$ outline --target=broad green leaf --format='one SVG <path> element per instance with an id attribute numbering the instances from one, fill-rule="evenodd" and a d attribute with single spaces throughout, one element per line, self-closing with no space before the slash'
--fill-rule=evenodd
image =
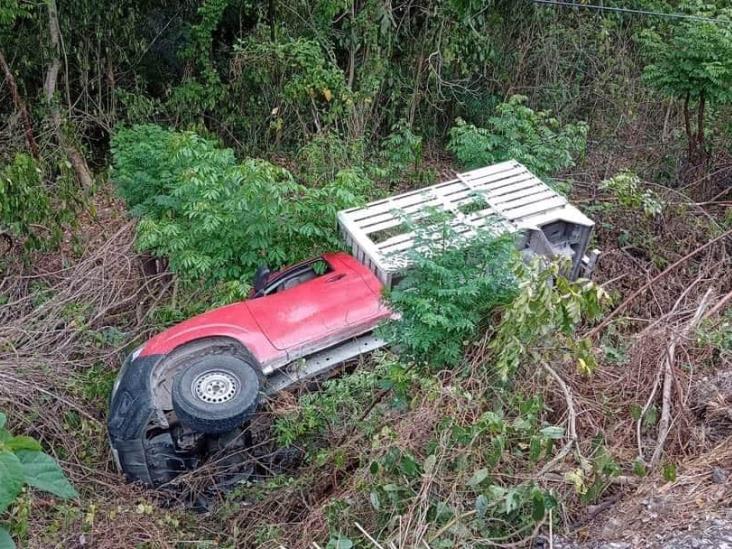
<path id="1" fill-rule="evenodd" d="M 334 538 L 329 541 L 326 547 L 328 549 L 353 549 L 353 543 L 350 539 L 343 537 L 337 537 L 339 538 Z"/>
<path id="2" fill-rule="evenodd" d="M 546 511 L 544 498 L 544 494 L 539 490 L 534 490 L 532 496 L 532 518 L 537 522 L 541 520 L 544 516 Z"/>
<path id="3" fill-rule="evenodd" d="M 378 495 L 375 491 L 371 491 L 373 492 L 370 492 L 370 501 L 374 509 L 378 511 L 379 510 L 381 506 L 380 499 Z"/>
<path id="4" fill-rule="evenodd" d="M 403 455 L 400 461 L 400 467 L 403 473 L 409 477 L 413 477 L 419 474 L 419 466 L 415 460 L 407 455 Z"/>
<path id="5" fill-rule="evenodd" d="M 540 458 L 542 450 L 542 442 L 540 438 L 536 436 L 532 436 L 530 440 L 529 449 L 529 457 L 532 462 L 536 462 Z"/>
<path id="6" fill-rule="evenodd" d="M 67 479 L 59 466 L 53 458 L 43 452 L 23 450 L 16 453 L 17 457 L 21 464 L 23 474 L 27 483 L 33 487 L 53 494 L 63 499 L 73 498 L 78 496 L 77 492 Z"/>
<path id="7" fill-rule="evenodd" d="M 24 482 L 24 478 L 23 469 L 17 456 L 13 453 L 5 451 L 0 451 L 0 513 L 4 512 L 15 499 L 22 489 Z"/>
<path id="8" fill-rule="evenodd" d="M 7 416 L 4 413 L 0 412 L 0 429 L 3 429 L 5 426 L 7 420 Z"/>
<path id="9" fill-rule="evenodd" d="M 487 479 L 489 474 L 487 468 L 481 468 L 475 472 L 467 484 L 471 487 L 476 487 L 485 480 Z"/>
<path id="10" fill-rule="evenodd" d="M 506 493 L 505 500 L 505 513 L 508 514 L 516 510 L 521 506 L 523 497 L 521 491 L 517 489 L 511 489 Z"/>
<path id="11" fill-rule="evenodd" d="M 561 439 L 564 435 L 564 428 L 557 426 L 548 426 L 541 429 L 540 431 L 545 438 L 554 439 Z"/>
<path id="12" fill-rule="evenodd" d="M 4 442 L 5 446 L 10 450 L 16 452 L 22 450 L 41 451 L 41 446 L 39 442 L 32 438 L 27 436 L 14 436 Z"/>
<path id="13" fill-rule="evenodd" d="M 16 546 L 7 530 L 1 527 L 0 528 L 0 549 L 15 549 Z"/>
<path id="14" fill-rule="evenodd" d="M 475 503 L 475 507 L 476 513 L 479 518 L 484 518 L 486 514 L 489 504 L 488 500 L 485 495 L 480 494 L 476 499 Z"/>

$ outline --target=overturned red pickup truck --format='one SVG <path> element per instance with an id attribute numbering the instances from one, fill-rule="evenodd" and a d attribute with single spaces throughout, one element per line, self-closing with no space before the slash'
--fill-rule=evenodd
<path id="1" fill-rule="evenodd" d="M 564 256 L 570 259 L 569 278 L 591 273 L 598 252 L 586 253 L 594 223 L 519 163 L 511 161 L 460 174 L 452 180 L 338 213 L 338 224 L 351 254 L 340 252 L 329 253 L 271 274 L 264 268 L 257 271 L 250 299 L 196 316 L 155 336 L 125 359 L 112 391 L 108 426 L 114 460 L 129 479 L 154 487 L 164 485 L 182 473 L 199 468 L 210 455 L 233 443 L 247 444 L 241 434 L 263 398 L 325 373 L 353 358 L 385 345 L 371 333 L 379 324 L 393 316 L 381 299 L 382 288 L 391 286 L 408 266 L 407 252 L 414 246 L 414 234 L 403 226 L 404 215 L 416 219 L 438 209 L 448 214 L 457 233 L 469 234 L 483 226 L 495 231 L 516 233 L 517 246 L 523 255 Z"/>

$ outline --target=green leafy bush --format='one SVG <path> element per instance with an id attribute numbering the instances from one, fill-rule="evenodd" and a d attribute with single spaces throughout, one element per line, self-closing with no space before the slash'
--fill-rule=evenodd
<path id="1" fill-rule="evenodd" d="M 250 159 L 237 163 L 232 151 L 220 148 L 213 142 L 190 132 L 174 132 L 148 125 L 119 130 L 113 140 L 114 169 L 113 177 L 122 195 L 135 215 L 140 216 L 137 237 L 138 247 L 169 258 L 170 267 L 186 281 L 240 284 L 243 292 L 250 276 L 256 267 L 265 263 L 275 267 L 294 262 L 340 245 L 335 225 L 335 214 L 340 209 L 359 204 L 369 181 L 357 171 L 340 171 L 330 183 L 317 188 L 307 188 L 295 182 L 289 172 L 262 160 Z"/>
<path id="2" fill-rule="evenodd" d="M 343 169 L 363 166 L 365 162 L 363 143 L 359 141 L 349 142 L 343 139 L 335 132 L 322 132 L 317 134 L 298 150 L 297 156 L 298 172 L 304 181 L 311 185 L 320 186 L 333 181 L 338 173 Z"/>
<path id="3" fill-rule="evenodd" d="M 446 219 L 436 219 L 413 227 L 416 232 L 417 244 L 409 255 L 410 265 L 401 281 L 385 295 L 393 310 L 401 315 L 400 319 L 389 323 L 381 329 L 383 336 L 398 346 L 402 355 L 411 360 L 436 366 L 455 365 L 462 359 L 464 346 L 477 335 L 479 326 L 494 307 L 507 303 L 513 297 L 516 285 L 513 270 L 516 254 L 513 239 L 509 236 L 496 237 L 487 230 L 480 231 L 470 239 L 457 234 Z"/>
<path id="4" fill-rule="evenodd" d="M 414 133 L 404 120 L 400 121 L 392 127 L 390 133 L 381 144 L 381 153 L 384 163 L 384 168 L 388 181 L 395 184 L 402 178 L 418 172 L 422 158 L 423 146 L 422 137 Z"/>
<path id="5" fill-rule="evenodd" d="M 539 176 L 547 176 L 574 165 L 574 158 L 584 152 L 586 146 L 587 126 L 584 122 L 563 125 L 547 111 L 535 111 L 525 105 L 526 98 L 522 96 L 512 96 L 508 102 L 497 105 L 495 115 L 489 118 L 487 128 L 480 128 L 459 119 L 456 126 L 450 130 L 448 148 L 465 168 L 475 168 L 511 159 L 518 161 Z"/>
<path id="6" fill-rule="evenodd" d="M 335 124 L 350 108 L 351 92 L 346 84 L 344 73 L 326 53 L 317 40 L 304 38 L 285 38 L 275 42 L 258 35 L 253 35 L 239 41 L 234 47 L 230 91 L 234 101 L 239 101 L 245 112 L 260 112 L 262 119 L 268 119 L 277 141 L 284 140 L 291 141 L 298 137 L 306 136 L 335 128 Z"/>
<path id="7" fill-rule="evenodd" d="M 322 390 L 303 394 L 299 399 L 297 408 L 277 419 L 274 427 L 279 443 L 284 446 L 288 446 L 307 437 L 322 433 L 328 429 L 335 430 L 357 417 L 373 398 L 379 388 L 379 382 L 391 363 L 381 358 L 373 368 L 359 370 L 349 375 L 326 380 L 323 384 Z"/>
<path id="8" fill-rule="evenodd" d="M 529 359 L 533 362 L 551 361 L 558 357 L 565 357 L 568 353 L 575 358 L 579 371 L 590 373 L 596 365 L 590 340 L 576 338 L 574 334 L 577 327 L 583 320 L 596 320 L 601 316 L 604 307 L 609 301 L 609 296 L 601 287 L 586 279 L 570 281 L 560 275 L 562 265 L 556 262 L 547 267 L 540 261 L 532 265 L 518 265 L 516 276 L 521 280 L 520 288 L 517 296 L 505 311 L 490 345 L 495 360 L 493 366 L 504 380 L 517 371 L 523 360 Z"/>
<path id="9" fill-rule="evenodd" d="M 612 192 L 622 206 L 634 209 L 641 209 L 647 217 L 653 217 L 659 214 L 663 211 L 664 204 L 657 194 L 650 190 L 641 188 L 641 180 L 636 174 L 627 171 L 623 171 L 606 180 L 601 183 L 601 188 Z"/>
<path id="10" fill-rule="evenodd" d="M 505 471 L 533 467 L 554 455 L 559 441 L 564 437 L 564 429 L 542 421 L 545 405 L 541 397 L 507 396 L 486 383 L 485 392 L 468 400 L 455 391 L 450 400 L 441 402 L 448 410 L 432 430 L 432 439 L 417 450 L 386 427 L 380 434 L 381 446 L 373 449 L 372 454 L 381 454 L 372 459 L 364 488 L 376 516 L 376 524 L 388 524 L 394 517 L 410 513 L 413 506 L 419 505 L 426 512 L 422 519 L 431 531 L 430 547 L 471 546 L 467 540 L 484 539 L 502 539 L 517 531 L 525 531 L 544 520 L 549 510 L 557 508 L 558 503 L 551 491 L 544 489 L 529 476 L 521 482 L 515 477 L 506 477 Z M 433 490 L 422 491 L 424 478 L 431 478 Z M 447 528 L 458 522 L 461 528 Z M 445 478 L 450 478 L 447 490 Z"/>
<path id="11" fill-rule="evenodd" d="M 6 511 L 26 485 L 52 494 L 63 499 L 73 498 L 78 496 L 76 491 L 66 478 L 63 472 L 53 458 L 43 452 L 41 446 L 35 439 L 25 436 L 12 436 L 5 427 L 7 417 L 0 411 L 0 515 Z M 15 546 L 7 530 L 0 526 L 0 548 L 11 548 Z"/>
<path id="12" fill-rule="evenodd" d="M 0 168 L 0 232 L 7 231 L 11 236 L 22 239 L 26 249 L 40 248 L 44 246 L 55 246 L 61 240 L 64 226 L 72 224 L 75 218 L 75 211 L 80 199 L 74 192 L 68 166 L 63 165 L 61 175 L 54 188 L 46 187 L 42 166 L 28 154 L 17 153 L 10 164 Z"/>

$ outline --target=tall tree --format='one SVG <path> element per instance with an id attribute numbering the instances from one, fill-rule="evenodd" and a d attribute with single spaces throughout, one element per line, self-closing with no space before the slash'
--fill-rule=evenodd
<path id="1" fill-rule="evenodd" d="M 60 30 L 56 0 L 47 0 L 49 27 L 49 34 L 51 49 L 51 55 L 46 74 L 44 86 L 44 94 L 51 113 L 53 128 L 60 147 L 64 150 L 81 186 L 85 188 L 90 188 L 93 182 L 91 174 L 83 154 L 67 136 L 64 132 L 63 122 L 57 98 L 55 98 L 56 86 L 61 65 L 60 54 Z"/>
<path id="2" fill-rule="evenodd" d="M 688 144 L 688 159 L 691 164 L 703 163 L 708 155 L 705 139 L 705 120 L 709 104 L 716 105 L 732 102 L 732 10 L 717 10 L 713 12 L 704 12 L 699 15 L 717 19 L 719 23 L 701 20 L 686 20 L 673 26 L 665 36 L 652 30 L 645 34 L 651 62 L 645 67 L 643 76 L 648 83 L 663 93 L 682 102 L 685 128 Z"/>

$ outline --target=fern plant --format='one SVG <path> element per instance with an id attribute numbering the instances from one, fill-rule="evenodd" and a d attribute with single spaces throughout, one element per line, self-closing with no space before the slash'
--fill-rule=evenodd
<path id="1" fill-rule="evenodd" d="M 456 126 L 450 130 L 448 148 L 457 158 L 460 164 L 466 168 L 474 168 L 511 159 L 517 160 L 539 176 L 548 176 L 560 170 L 574 165 L 575 159 L 585 151 L 588 126 L 583 122 L 563 125 L 548 111 L 535 111 L 525 105 L 526 97 L 517 95 L 498 105 L 494 116 L 488 119 L 488 127 L 480 128 L 459 119 Z"/>

